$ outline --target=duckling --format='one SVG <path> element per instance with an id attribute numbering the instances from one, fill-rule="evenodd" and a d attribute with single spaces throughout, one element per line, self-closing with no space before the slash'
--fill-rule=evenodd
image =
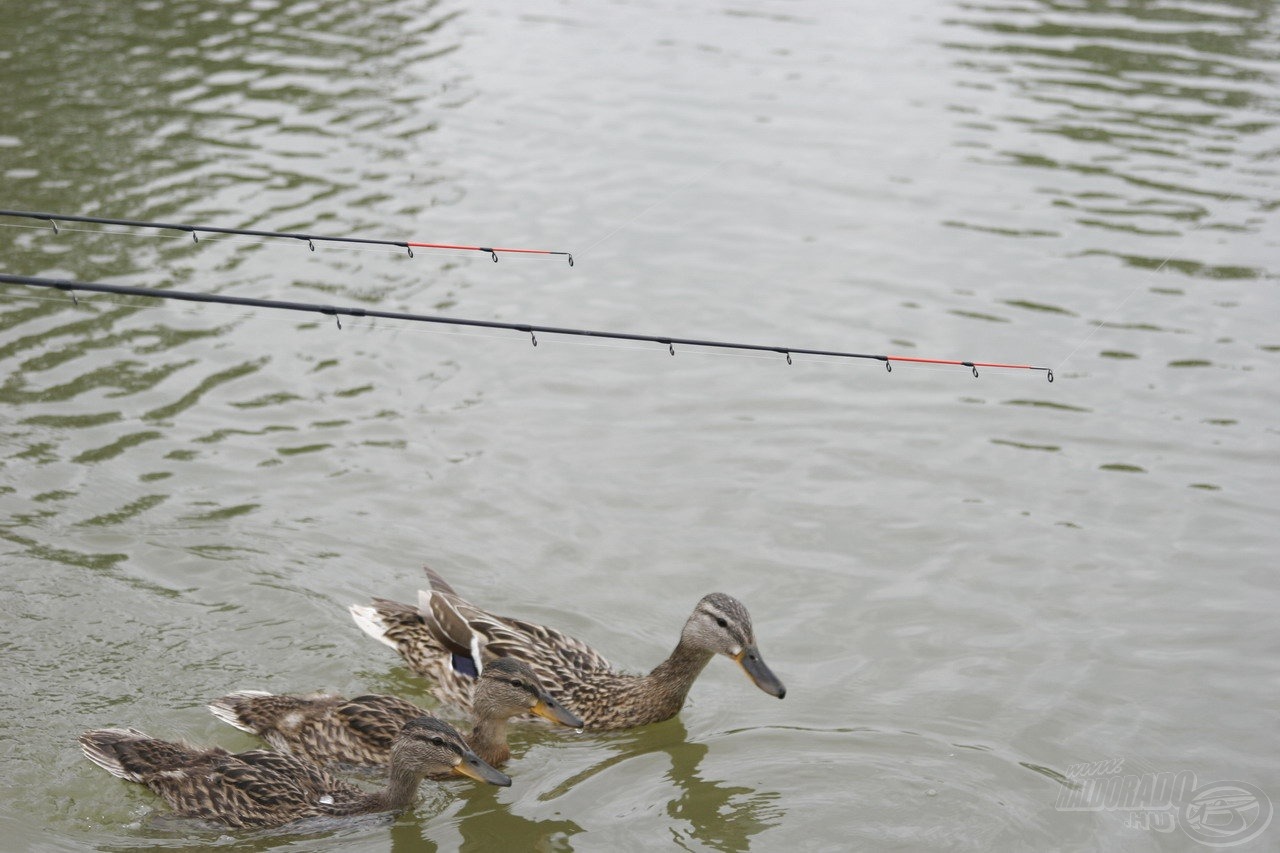
<path id="1" fill-rule="evenodd" d="M 390 750 L 389 786 L 372 793 L 335 778 L 309 762 L 288 754 L 269 750 L 255 750 L 234 754 L 218 747 L 206 748 L 152 738 L 135 729 L 104 729 L 87 731 L 78 738 L 85 756 L 116 777 L 143 784 L 162 797 L 179 815 L 216 822 L 232 828 L 276 827 L 309 817 L 341 817 L 404 809 L 414 801 L 422 778 L 428 774 L 453 773 L 498 786 L 510 786 L 510 778 L 478 758 L 454 728 L 436 718 L 423 715 L 403 726 Z"/>
<path id="2" fill-rule="evenodd" d="M 426 568 L 431 590 L 420 592 L 418 607 L 375 597 L 371 606 L 350 605 L 351 616 L 362 630 L 398 652 L 412 669 L 432 680 L 432 693 L 443 702 L 469 710 L 474 679 L 497 658 L 514 658 L 528 663 L 552 696 L 576 711 L 588 729 L 604 730 L 628 728 L 666 720 L 678 714 L 694 681 L 714 655 L 723 654 L 735 660 L 762 691 L 781 699 L 786 694 L 784 685 L 765 663 L 757 647 L 749 613 L 738 600 L 724 593 L 709 593 L 698 602 L 682 630 L 679 642 L 668 658 L 646 675 L 621 674 L 593 648 L 552 628 L 517 619 L 494 615 L 466 601 L 434 570 Z"/>
<path id="3" fill-rule="evenodd" d="M 370 694 L 347 699 L 340 696 L 320 694 L 309 696 L 275 695 L 259 691 L 239 691 L 212 701 L 208 707 L 216 717 L 242 730 L 263 737 L 272 748 L 302 757 L 318 764 L 381 765 L 386 764 L 396 735 L 406 722 L 428 713 L 409 701 L 387 695 Z M 493 661 L 474 684 L 473 705 L 474 727 L 465 740 L 480 759 L 497 768 L 511 758 L 506 733 L 509 719 L 528 712 L 571 728 L 581 728 L 584 722 L 547 695 L 533 671 L 521 661 L 505 658 Z"/>

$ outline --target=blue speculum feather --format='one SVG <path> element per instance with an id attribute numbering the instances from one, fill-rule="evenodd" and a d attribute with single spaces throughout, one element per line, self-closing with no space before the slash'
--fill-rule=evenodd
<path id="1" fill-rule="evenodd" d="M 458 673 L 473 678 L 478 678 L 479 673 L 474 661 L 470 658 L 456 653 L 451 654 L 451 665 L 453 670 Z"/>

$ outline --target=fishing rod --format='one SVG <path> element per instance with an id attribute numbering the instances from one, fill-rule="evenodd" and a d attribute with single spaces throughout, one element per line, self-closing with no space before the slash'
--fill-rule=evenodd
<path id="1" fill-rule="evenodd" d="M 55 234 L 59 233 L 58 222 L 86 223 L 130 227 L 142 227 L 191 233 L 193 241 L 198 242 L 200 234 L 220 234 L 305 241 L 314 252 L 316 242 L 388 246 L 405 249 L 412 258 L 413 248 L 422 248 L 487 252 L 495 263 L 499 261 L 498 253 L 556 256 L 566 256 L 571 267 L 575 264 L 570 252 L 523 248 L 495 247 L 387 239 L 319 235 L 306 233 L 273 231 L 171 223 L 16 210 L 0 210 L 0 216 L 18 217 L 46 221 L 52 225 Z"/>
<path id="2" fill-rule="evenodd" d="M 192 292 L 12 275 L 0 273 L 0 283 L 50 288 L 69 293 L 74 301 L 76 292 L 93 292 L 315 313 L 333 316 L 340 330 L 342 316 L 363 317 L 515 331 L 529 334 L 533 345 L 538 346 L 538 333 L 546 334 L 665 344 L 673 357 L 676 345 L 741 351 L 772 352 L 785 356 L 790 365 L 794 354 L 881 361 L 890 373 L 894 362 L 964 366 L 970 368 L 975 378 L 979 375 L 978 367 L 1044 372 L 1049 382 L 1054 380 L 1052 368 L 1029 365 L 859 353 L 843 351 L 720 341 L 623 332 L 585 330 L 576 328 L 482 320 L 335 306 L 316 303 L 274 300 Z"/>

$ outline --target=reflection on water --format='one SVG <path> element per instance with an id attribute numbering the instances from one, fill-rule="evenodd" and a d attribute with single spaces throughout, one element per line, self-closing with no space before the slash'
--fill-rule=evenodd
<path id="1" fill-rule="evenodd" d="M 575 821 L 564 819 L 531 819 L 516 813 L 513 808 L 502 803 L 496 790 L 477 788 L 459 793 L 464 799 L 461 807 L 452 817 L 463 840 L 460 850 L 481 851 L 499 849 L 547 851 L 573 848 L 567 840 L 584 830 Z M 401 849 L 407 851 L 418 851 L 421 835 L 416 833 L 405 836 L 406 844 Z"/>
<path id="2" fill-rule="evenodd" d="M 1045 184 L 1038 189 L 1078 227 L 1114 235 L 1083 253 L 1110 256 L 1133 268 L 1174 270 L 1187 276 L 1213 279 L 1258 278 L 1265 273 L 1259 266 L 1133 252 L 1132 236 L 1176 237 L 1190 228 L 1210 228 L 1232 235 L 1256 236 L 1274 200 L 1256 178 L 1276 173 L 1262 162 L 1273 153 L 1277 97 L 1274 75 L 1261 61 L 1274 59 L 1273 4 L 1246 2 L 1124 4 L 1046 1 L 1016 4 L 960 3 L 950 21 L 955 33 L 946 46 L 955 53 L 961 91 L 954 111 L 964 113 L 958 145 L 972 149 L 974 162 L 1031 169 L 1044 173 Z M 954 222 L 959 227 L 983 227 L 980 223 Z"/>
<path id="3" fill-rule="evenodd" d="M 590 788 L 601 783 L 600 775 L 631 760 L 660 753 L 667 757 L 671 765 L 664 778 L 676 787 L 678 794 L 666 800 L 666 813 L 680 824 L 670 830 L 676 835 L 718 850 L 740 851 L 748 849 L 752 838 L 770 827 L 778 825 L 785 816 L 780 793 L 729 784 L 706 776 L 699 766 L 710 750 L 706 744 L 690 740 L 685 724 L 677 717 L 663 723 L 610 737 L 606 743 L 614 753 L 562 782 L 548 798 L 563 795 L 578 787 Z M 617 792 L 620 799 L 629 800 L 625 792 Z M 601 796 L 611 795 L 602 790 Z"/>
<path id="4" fill-rule="evenodd" d="M 439 849 L 438 845 L 423 836 L 421 824 L 416 821 L 402 819 L 397 821 L 390 831 L 390 850 L 394 853 L 434 853 Z"/>
<path id="5" fill-rule="evenodd" d="M 387 219 L 406 224 L 420 210 L 449 203 L 462 192 L 433 155 L 432 139 L 443 115 L 468 101 L 465 79 L 447 59 L 458 48 L 458 11 L 437 0 L 367 3 L 339 0 L 209 4 L 186 1 L 77 5 L 38 0 L 6 9 L 0 85 L 0 168 L 6 207 L 248 226 L 327 228 L 333 207 L 344 211 L 335 228 L 345 233 L 381 231 Z M 226 341 L 249 316 L 159 309 L 153 300 L 71 299 L 0 288 L 0 403 L 18 416 L 3 423 L 0 445 L 23 473 L 0 488 L 17 506 L 0 536 L 20 550 L 73 565 L 116 563 L 127 558 L 117 546 L 91 552 L 26 534 L 51 524 L 100 529 L 103 536 L 141 523 L 164 527 L 221 522 L 259 510 L 256 493 L 223 500 L 185 490 L 205 466 L 275 467 L 342 445 L 323 436 L 351 436 L 351 419 L 322 416 L 296 374 L 336 368 L 337 359 L 317 359 L 292 376 L 261 349 L 236 351 Z M 207 292 L 232 287 L 283 290 L 309 279 L 342 281 L 328 293 L 352 290 L 367 304 L 405 287 L 422 289 L 422 272 L 442 269 L 449 262 L 428 256 L 381 267 L 373 285 L 359 253 L 265 251 L 257 240 L 202 239 L 196 247 L 188 236 L 65 224 L 57 234 L 45 224 L 6 220 L 0 226 L 0 269 L 94 280 L 138 279 L 159 287 L 186 284 Z M 131 466 L 130 482 L 97 483 L 92 473 L 114 462 Z M 214 398 L 237 413 L 233 425 L 204 417 Z M 239 455 L 244 438 L 261 438 L 266 458 Z M 352 397 L 371 386 L 328 389 L 337 398 Z M 191 430 L 178 446 L 169 440 L 174 426 Z M 250 257 L 257 261 L 248 282 L 238 272 Z M 386 409 L 365 415 L 366 423 L 395 416 Z"/>
<path id="6" fill-rule="evenodd" d="M 710 750 L 707 744 L 690 741 L 687 729 L 678 718 L 657 725 L 602 737 L 594 752 L 605 756 L 561 781 L 536 798 L 541 807 L 555 806 L 554 815 L 571 806 L 570 796 L 590 791 L 590 799 L 606 813 L 624 814 L 651 804 L 637 799 L 643 793 L 609 785 L 604 775 L 637 759 L 648 761 L 653 755 L 664 755 L 670 766 L 662 778 L 673 786 L 677 794 L 652 805 L 661 805 L 672 822 L 668 831 L 675 836 L 677 845 L 688 849 L 706 848 L 729 851 L 750 850 L 753 838 L 768 828 L 779 825 L 785 816 L 780 794 L 709 778 L 699 766 Z M 449 822 L 462 838 L 461 850 L 476 851 L 500 849 L 549 851 L 574 849 L 574 837 L 587 829 L 574 820 L 558 817 L 535 819 L 518 814 L 501 791 L 476 786 L 455 789 L 462 805 L 449 814 Z M 437 848 L 437 842 L 423 834 L 427 828 L 418 820 L 401 819 L 392 830 L 393 849 L 408 851 Z M 666 836 L 654 842 L 667 844 Z"/>
<path id="7" fill-rule="evenodd" d="M 669 816 L 688 823 L 687 838 L 717 850 L 742 851 L 750 848 L 752 838 L 771 826 L 779 825 L 786 817 L 780 793 L 768 791 L 758 791 L 747 786 L 725 784 L 718 780 L 706 778 L 698 772 L 698 765 L 709 750 L 708 745 L 692 742 L 672 746 L 668 751 L 672 761 L 672 768 L 667 777 L 681 789 L 681 795 L 667 804 Z"/>
<path id="8" fill-rule="evenodd" d="M 266 218 L 282 226 L 285 212 L 320 199 L 364 193 L 360 185 L 404 164 L 408 140 L 431 129 L 423 104 L 441 96 L 464 102 L 455 78 L 422 79 L 418 66 L 457 48 L 446 26 L 459 14 L 437 2 L 379 2 L 375 8 L 347 0 L 209 4 L 189 0 L 69 5 L 51 0 L 38 0 L 6 8 L 6 79 L 23 83 L 5 86 L 0 98 L 10 139 L 4 153 L 6 197 L 31 209 L 82 212 L 136 212 L 140 218 L 163 219 L 169 211 L 196 211 L 245 225 Z M 412 98 L 385 97 L 388 88 L 412 94 Z M 116 266 L 100 255 L 94 270 Z M 376 198 L 365 197 L 364 209 L 377 209 Z M 114 248 L 124 261 L 124 242 L 114 241 Z M 95 249 L 112 252 L 111 241 Z"/>
<path id="9" fill-rule="evenodd" d="M 464 191 L 432 140 L 444 117 L 470 99 L 464 75 L 448 59 L 459 46 L 455 23 L 461 13 L 438 0 L 367 3 L 351 0 L 208 4 L 190 1 L 71 5 L 38 0 L 6 9 L 0 99 L 0 176 L 7 208 L 287 230 L 299 227 L 361 235 L 408 228 L 428 210 L 457 203 Z M 198 252 L 187 235 L 66 223 L 57 234 L 43 223 L 0 222 L 0 268 L 29 275 L 53 274 L 88 281 L 137 279 L 155 287 L 189 285 L 208 292 L 246 283 L 229 277 L 251 258 L 258 259 L 253 281 L 276 292 L 302 281 L 343 281 L 327 290 L 357 294 L 361 302 L 376 302 L 403 287 L 421 288 L 421 273 L 443 269 L 429 253 L 370 278 L 365 265 L 385 258 L 374 252 L 317 252 L 301 257 L 247 238 L 203 237 Z M 87 300 L 57 334 L 80 339 L 92 352 L 154 336 L 158 346 L 177 345 L 162 328 L 120 329 L 134 307 L 111 309 L 112 300 Z M 65 300 L 49 300 L 32 310 L 32 294 L 5 287 L 0 300 L 24 312 L 5 319 L 18 323 L 69 310 Z M 158 384 L 166 377 L 154 369 L 138 381 Z M 126 373 L 128 362 L 102 368 L 104 373 Z"/>

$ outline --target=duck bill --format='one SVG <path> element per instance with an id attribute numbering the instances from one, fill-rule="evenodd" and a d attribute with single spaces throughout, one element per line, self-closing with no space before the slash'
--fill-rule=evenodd
<path id="1" fill-rule="evenodd" d="M 503 787 L 509 787 L 512 781 L 509 776 L 494 768 L 474 754 L 463 755 L 459 762 L 453 766 L 453 773 L 470 778 L 477 781 Z"/>
<path id="2" fill-rule="evenodd" d="M 766 664 L 755 646 L 749 646 L 733 656 L 753 682 L 763 691 L 780 699 L 785 697 L 786 689 L 784 685 Z"/>
<path id="3" fill-rule="evenodd" d="M 530 708 L 530 712 L 558 724 L 572 728 L 579 729 L 584 727 L 584 723 L 580 718 L 563 707 L 548 696 L 543 694 L 534 705 Z"/>

